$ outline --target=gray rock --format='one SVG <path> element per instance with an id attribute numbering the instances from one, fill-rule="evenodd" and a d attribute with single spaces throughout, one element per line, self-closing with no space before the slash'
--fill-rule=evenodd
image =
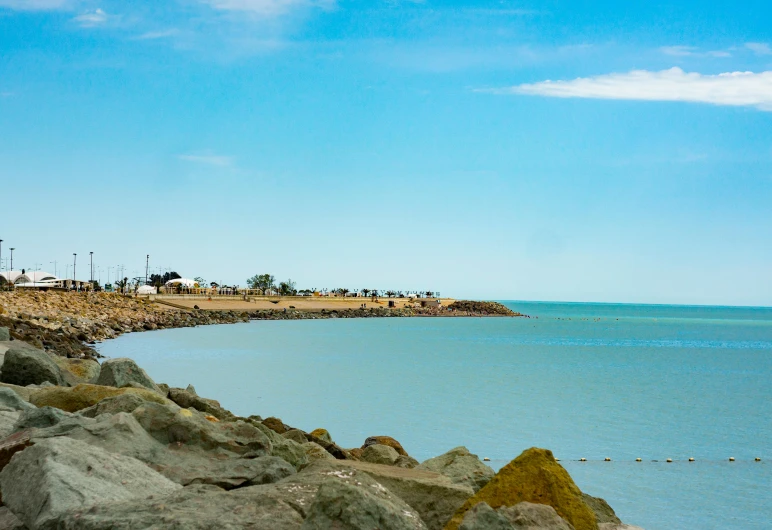
<path id="1" fill-rule="evenodd" d="M 495 474 L 493 469 L 481 462 L 478 456 L 472 453 L 464 446 L 455 448 L 440 456 L 427 460 L 421 464 L 417 468 L 442 474 L 450 478 L 453 483 L 467 485 L 477 492 L 491 480 Z"/>
<path id="2" fill-rule="evenodd" d="M 151 495 L 168 494 L 180 487 L 133 458 L 114 454 L 69 438 L 53 438 L 39 441 L 30 447 L 14 455 L 10 462 L 0 473 L 0 489 L 3 493 L 3 503 L 29 527 L 37 528 L 69 510 L 86 508 L 101 502 L 145 498 Z"/>
<path id="3" fill-rule="evenodd" d="M 144 429 L 155 439 L 165 445 L 173 444 L 178 447 L 195 446 L 205 450 L 219 449 L 241 455 L 249 453 L 253 456 L 266 456 L 271 454 L 271 442 L 262 431 L 250 424 L 242 421 L 230 422 L 212 422 L 205 419 L 202 413 L 188 409 L 174 409 L 170 406 L 147 402 L 143 406 L 134 410 L 133 415 Z"/>
<path id="4" fill-rule="evenodd" d="M 367 447 L 363 450 L 361 458 L 362 461 L 369 462 L 374 464 L 389 465 L 394 465 L 400 456 L 398 452 L 393 448 L 385 445 L 375 444 Z"/>
<path id="5" fill-rule="evenodd" d="M 13 346 L 6 352 L 0 376 L 2 382 L 20 386 L 37 385 L 47 382 L 57 385 L 63 385 L 63 380 L 60 370 L 54 361 L 43 351 L 27 345 Z"/>
<path id="6" fill-rule="evenodd" d="M 292 429 L 280 435 L 287 439 L 292 440 L 300 444 L 304 444 L 309 440 L 307 440 L 304 432 L 298 429 Z"/>
<path id="7" fill-rule="evenodd" d="M 29 402 L 31 396 L 35 389 L 28 388 L 25 386 L 21 386 L 10 384 L 4 383 L 0 383 L 0 388 L 8 388 L 14 391 L 19 397 L 25 401 Z"/>
<path id="8" fill-rule="evenodd" d="M 21 413 L 17 411 L 0 411 L 0 439 L 2 439 L 14 432 L 15 428 L 15 425 L 17 422 Z"/>
<path id="9" fill-rule="evenodd" d="M 10 341 L 10 333 L 8 328 L 6 327 L 0 327 L 0 341 Z"/>
<path id="10" fill-rule="evenodd" d="M 20 395 L 10 388 L 0 387 L 0 411 L 21 411 L 35 408 L 35 406 L 22 399 Z"/>
<path id="11" fill-rule="evenodd" d="M 134 383 L 163 395 L 162 391 L 153 381 L 142 368 L 139 367 L 132 359 L 126 358 L 117 358 L 104 361 L 101 366 L 101 370 L 98 378 L 96 384 L 106 386 L 110 386 L 119 388 L 129 386 Z"/>
<path id="12" fill-rule="evenodd" d="M 63 514 L 48 526 L 62 530 L 103 530 L 107 528 L 114 530 L 160 529 L 169 530 L 235 530 L 245 528 L 252 530 L 300 530 L 303 520 L 299 512 L 286 501 L 266 493 L 265 489 L 272 486 L 254 486 L 226 492 L 212 486 L 193 485 L 169 495 L 147 499 L 99 504 L 86 511 L 73 511 Z"/>
<path id="13" fill-rule="evenodd" d="M 322 447 L 314 442 L 307 442 L 301 445 L 309 461 L 311 462 L 319 460 L 336 460 L 333 456 Z"/>
<path id="14" fill-rule="evenodd" d="M 177 388 L 170 388 L 168 392 L 168 398 L 181 407 L 186 408 L 192 408 L 213 416 L 221 420 L 232 420 L 234 415 L 221 407 L 218 401 L 199 397 L 196 393 Z"/>
<path id="15" fill-rule="evenodd" d="M 421 464 L 414 458 L 409 456 L 400 455 L 393 465 L 397 467 L 411 469 L 415 468 Z"/>
<path id="16" fill-rule="evenodd" d="M 75 386 L 81 383 L 95 383 L 99 376 L 101 367 L 97 361 L 90 359 L 71 359 L 60 356 L 54 353 L 48 352 L 49 355 L 59 368 L 65 383 L 69 386 Z"/>
<path id="17" fill-rule="evenodd" d="M 21 520 L 17 517 L 6 507 L 3 505 L 0 509 L 0 530 L 26 530 L 26 527 Z"/>
<path id="18" fill-rule="evenodd" d="M 137 408 L 147 403 L 141 397 L 135 394 L 126 393 L 113 397 L 105 399 L 90 407 L 78 411 L 78 414 L 86 417 L 93 418 L 102 414 L 113 414 L 121 412 L 131 413 Z"/>
<path id="19" fill-rule="evenodd" d="M 459 526 L 459 530 L 574 530 L 573 526 L 560 517 L 552 506 L 522 502 L 510 507 L 502 507 L 494 511 L 488 504 L 481 502 L 476 505 L 465 514 L 462 524 Z"/>
<path id="20" fill-rule="evenodd" d="M 300 470 L 310 463 L 310 461 L 304 445 L 285 438 L 281 435 L 270 429 L 259 422 L 249 422 L 267 436 L 271 442 L 272 447 L 271 451 L 271 455 L 279 457 L 291 464 L 296 470 Z"/>
<path id="21" fill-rule="evenodd" d="M 296 473 L 295 469 L 288 463 L 281 458 L 270 456 L 265 456 L 253 459 L 243 458 L 231 458 L 223 460 L 207 459 L 200 459 L 193 461 L 179 481 L 182 485 L 197 484 L 210 484 L 226 490 L 241 487 L 275 483 Z"/>
<path id="22" fill-rule="evenodd" d="M 34 428 L 44 429 L 56 425 L 66 418 L 74 416 L 73 414 L 63 411 L 57 408 L 45 406 L 38 408 L 34 407 L 26 410 L 22 412 L 15 426 L 15 431 L 20 431 L 25 429 Z"/>
<path id="23" fill-rule="evenodd" d="M 582 493 L 582 499 L 592 510 L 595 514 L 598 523 L 606 523 L 621 524 L 621 520 L 616 515 L 614 511 L 604 499 L 595 497 L 585 493 Z"/>
<path id="24" fill-rule="evenodd" d="M 426 526 L 415 511 L 379 484 L 374 484 L 369 488 L 330 478 L 320 486 L 306 518 L 302 526 L 302 530 L 327 530 L 332 528 L 340 530 L 425 530 Z"/>
<path id="25" fill-rule="evenodd" d="M 197 396 L 198 395 L 195 388 L 192 384 L 189 384 L 186 388 L 185 390 L 190 393 Z"/>
<path id="26" fill-rule="evenodd" d="M 340 473 L 356 471 L 360 474 L 364 473 L 385 487 L 412 507 L 430 530 L 440 530 L 473 493 L 470 487 L 452 483 L 448 477 L 425 470 L 408 469 L 349 460 L 336 460 L 323 463 Z"/>

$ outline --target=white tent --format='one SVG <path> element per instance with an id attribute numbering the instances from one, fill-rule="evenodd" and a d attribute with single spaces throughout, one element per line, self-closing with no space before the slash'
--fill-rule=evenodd
<path id="1" fill-rule="evenodd" d="M 182 285 L 184 287 L 190 288 L 194 288 L 197 286 L 197 282 L 195 280 L 186 278 L 179 278 L 171 280 L 167 281 L 164 287 L 174 287 L 178 285 Z"/>
<path id="2" fill-rule="evenodd" d="M 144 285 L 137 288 L 137 294 L 144 295 L 153 294 L 157 294 L 157 288 L 149 285 Z"/>

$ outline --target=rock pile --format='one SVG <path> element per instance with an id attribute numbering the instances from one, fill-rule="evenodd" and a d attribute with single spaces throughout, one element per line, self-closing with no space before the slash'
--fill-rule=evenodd
<path id="1" fill-rule="evenodd" d="M 470 315 L 483 316 L 525 316 L 513 311 L 498 302 L 472 301 L 456 301 L 447 307 L 453 311 L 465 313 Z"/>

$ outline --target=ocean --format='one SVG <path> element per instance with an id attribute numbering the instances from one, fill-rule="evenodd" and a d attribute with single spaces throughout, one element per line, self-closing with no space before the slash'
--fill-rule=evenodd
<path id="1" fill-rule="evenodd" d="M 192 383 L 200 395 L 217 399 L 237 415 L 278 416 L 286 423 L 308 431 L 324 426 L 342 447 L 359 447 L 369 435 L 392 435 L 419 461 L 463 444 L 497 469 L 531 446 L 550 448 L 584 492 L 605 498 L 625 522 L 651 530 L 694 529 L 769 529 L 772 521 L 772 308 L 748 308 L 517 302 L 508 300 L 505 304 L 531 318 L 391 318 L 253 322 L 241 324 L 158 331 L 126 335 L 98 346 L 104 356 L 134 358 L 156 381 L 183 387 Z"/>

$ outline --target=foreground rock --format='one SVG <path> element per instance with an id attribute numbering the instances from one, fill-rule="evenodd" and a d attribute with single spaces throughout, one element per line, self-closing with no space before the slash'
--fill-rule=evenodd
<path id="1" fill-rule="evenodd" d="M 3 496 L 3 503 L 30 528 L 39 528 L 69 510 L 87 508 L 98 503 L 167 494 L 172 492 L 180 487 L 133 458 L 112 454 L 100 449 L 69 438 L 56 438 L 41 441 L 16 454 L 0 474 L 0 490 Z"/>
<path id="2" fill-rule="evenodd" d="M 483 501 L 494 509 L 507 506 L 513 506 L 522 502 L 528 502 L 547 505 L 553 507 L 557 513 L 577 530 L 598 530 L 597 516 L 583 498 L 582 493 L 565 470 L 555 459 L 551 451 L 537 448 L 530 448 L 500 470 L 492 479 L 459 509 L 447 526 L 448 530 L 458 529 L 467 511 Z"/>
<path id="3" fill-rule="evenodd" d="M 463 521 L 459 528 L 461 530 L 575 530 L 572 526 L 559 516 L 552 506 L 522 502 L 510 507 L 501 507 L 497 510 L 493 510 L 488 504 L 484 503 L 477 504 L 465 514 Z"/>
<path id="4" fill-rule="evenodd" d="M 196 393 L 192 386 L 188 389 L 170 388 L 168 392 L 167 397 L 181 407 L 186 408 L 193 408 L 223 421 L 228 421 L 233 419 L 234 415 L 230 412 L 222 408 L 219 402 L 215 400 L 199 397 Z"/>
<path id="5" fill-rule="evenodd" d="M 445 476 L 424 470 L 410 469 L 346 460 L 328 464 L 341 472 L 354 470 L 368 475 L 404 501 L 419 513 L 427 528 L 434 530 L 442 529 L 453 515 L 474 493 L 471 488 L 453 483 Z"/>
<path id="6" fill-rule="evenodd" d="M 375 444 L 364 449 L 361 456 L 361 460 L 375 464 L 388 465 L 394 465 L 400 457 L 399 453 L 393 448 L 385 445 Z"/>
<path id="7" fill-rule="evenodd" d="M 408 456 L 408 454 L 399 442 L 393 438 L 388 436 L 371 436 L 366 439 L 361 449 L 364 451 L 367 447 L 378 444 L 388 446 L 396 450 L 398 454 L 404 456 Z"/>
<path id="8" fill-rule="evenodd" d="M 37 407 L 50 406 L 69 412 L 75 412 L 95 405 L 104 399 L 124 394 L 134 394 L 146 401 L 164 404 L 168 401 L 155 392 L 148 389 L 128 387 L 123 388 L 86 384 L 80 384 L 72 388 L 56 387 L 42 388 L 32 393 L 29 401 Z"/>
<path id="9" fill-rule="evenodd" d="M 160 389 L 144 370 L 139 367 L 132 359 L 124 358 L 117 358 L 104 361 L 101 366 L 101 370 L 98 378 L 96 384 L 104 386 L 109 386 L 119 388 L 130 386 L 133 384 L 142 386 L 159 394 L 163 394 Z"/>
<path id="10" fill-rule="evenodd" d="M 486 485 L 495 475 L 493 469 L 481 462 L 478 456 L 473 454 L 465 447 L 457 447 L 440 456 L 427 460 L 419 465 L 416 469 L 423 469 L 442 474 L 450 478 L 453 483 L 469 486 L 476 492 Z"/>
<path id="11" fill-rule="evenodd" d="M 47 382 L 56 385 L 60 385 L 64 383 L 59 367 L 45 352 L 22 343 L 11 347 L 6 351 L 0 375 L 0 381 L 18 386 L 37 385 Z"/>
<path id="12" fill-rule="evenodd" d="M 100 372 L 100 366 L 98 362 L 92 359 L 70 359 L 63 357 L 51 352 L 47 352 L 49 356 L 58 366 L 64 382 L 68 386 L 75 386 L 81 383 L 96 383 Z"/>
<path id="13" fill-rule="evenodd" d="M 386 488 L 376 486 L 370 489 L 336 480 L 330 479 L 319 488 L 308 515 L 302 526 L 302 530 L 328 530 L 333 528 L 343 530 L 423 530 L 427 528 L 418 515 L 400 499 L 391 494 Z"/>

